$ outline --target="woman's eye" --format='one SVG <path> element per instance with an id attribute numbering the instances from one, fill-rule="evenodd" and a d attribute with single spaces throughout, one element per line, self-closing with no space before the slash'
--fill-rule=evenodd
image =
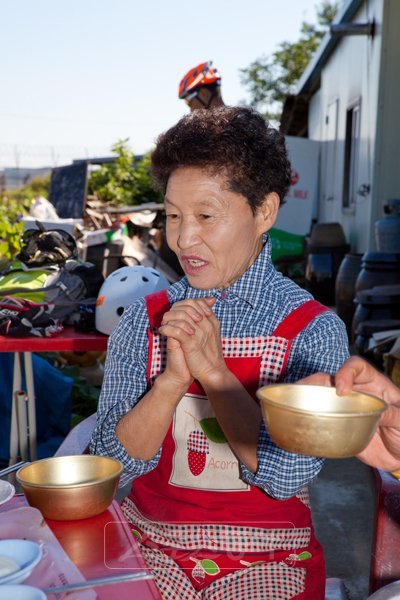
<path id="1" fill-rule="evenodd" d="M 169 213 L 170 214 L 166 214 L 166 218 L 170 220 L 175 220 L 179 217 L 178 216 L 177 214 Z"/>
<path id="2" fill-rule="evenodd" d="M 200 217 L 201 219 L 206 220 L 207 220 L 211 218 L 211 215 L 207 214 L 201 214 Z"/>

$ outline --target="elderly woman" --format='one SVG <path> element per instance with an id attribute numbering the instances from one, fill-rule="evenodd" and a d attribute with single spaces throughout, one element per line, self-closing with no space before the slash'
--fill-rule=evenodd
<path id="1" fill-rule="evenodd" d="M 283 137 L 250 109 L 224 107 L 212 111 L 200 110 L 186 116 L 159 138 L 151 159 L 155 182 L 165 191 L 168 245 L 176 253 L 186 277 L 161 292 L 136 301 L 126 310 L 110 340 L 104 379 L 91 451 L 119 458 L 133 481 L 131 492 L 122 505 L 164 599 L 323 599 L 325 583 L 323 553 L 313 531 L 306 486 L 320 471 L 323 460 L 289 453 L 275 446 L 268 435 L 254 394 L 259 386 L 278 381 L 292 382 L 319 371 L 334 374 L 348 356 L 346 330 L 337 316 L 272 267 L 269 233 L 290 184 L 290 167 Z"/>

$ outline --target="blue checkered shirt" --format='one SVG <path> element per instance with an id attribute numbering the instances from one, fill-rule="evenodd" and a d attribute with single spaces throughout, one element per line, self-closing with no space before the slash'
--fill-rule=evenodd
<path id="1" fill-rule="evenodd" d="M 161 453 L 161 448 L 155 457 L 148 461 L 134 459 L 127 453 L 115 435 L 116 424 L 126 412 L 132 408 L 147 391 L 148 328 L 149 322 L 145 300 L 140 298 L 126 309 L 109 341 L 104 377 L 98 409 L 97 424 L 92 437 L 91 453 L 112 456 L 120 460 L 124 466 L 124 480 L 133 479 L 148 472 L 156 467 Z M 262 252 L 246 273 L 226 290 L 199 290 L 191 287 L 185 277 L 168 288 L 168 296 L 171 304 L 186 298 L 198 298 L 212 295 L 218 298 L 213 309 L 220 322 L 222 337 L 247 337 L 270 336 L 279 323 L 290 313 L 313 296 L 277 271 L 272 264 L 270 242 L 268 238 Z M 334 374 L 348 356 L 348 342 L 344 324 L 331 310 L 319 315 L 302 331 L 294 338 L 283 381 L 290 383 L 318 371 Z M 242 477 L 249 484 L 257 486 L 275 498 L 286 499 L 294 495 L 317 475 L 323 464 L 323 459 L 294 454 L 278 448 L 271 440 L 262 423 L 258 445 L 258 471 L 254 474 L 241 464 Z"/>

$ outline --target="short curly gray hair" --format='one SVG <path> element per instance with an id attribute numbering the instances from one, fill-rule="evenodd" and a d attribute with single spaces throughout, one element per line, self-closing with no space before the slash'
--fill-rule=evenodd
<path id="1" fill-rule="evenodd" d="M 158 137 L 156 147 L 151 156 L 152 166 L 152 177 L 157 188 L 165 192 L 169 178 L 172 172 L 181 167 L 197 167 L 213 173 L 226 175 L 229 190 L 245 196 L 254 213 L 268 193 L 276 192 L 282 202 L 286 195 L 290 185 L 291 168 L 286 149 L 284 136 L 275 129 L 258 113 L 250 108 L 238 107 L 223 107 L 210 110 L 197 110 L 183 117 L 173 126 Z"/>

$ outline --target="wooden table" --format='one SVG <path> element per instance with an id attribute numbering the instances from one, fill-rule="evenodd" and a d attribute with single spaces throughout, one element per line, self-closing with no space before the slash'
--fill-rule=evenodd
<path id="1" fill-rule="evenodd" d="M 32 362 L 32 352 L 51 352 L 74 351 L 78 352 L 93 351 L 107 351 L 108 336 L 98 333 L 84 333 L 76 331 L 73 327 L 66 327 L 63 331 L 55 337 L 47 338 L 26 337 L 22 338 L 17 338 L 9 336 L 0 336 L 0 352 L 14 352 L 14 364 L 11 407 L 10 456 L 9 462 L 10 466 L 18 461 L 18 455 L 23 460 L 35 460 L 37 444 L 35 398 Z M 22 375 L 25 371 L 26 391 L 22 390 Z"/>
<path id="2" fill-rule="evenodd" d="M 46 520 L 46 522 L 68 556 L 78 568 L 86 580 L 102 577 L 109 577 L 138 570 L 150 573 L 143 558 L 133 535 L 117 502 L 113 501 L 110 507 L 100 515 L 87 519 L 76 521 L 62 521 Z M 93 588 L 100 600 L 160 600 L 161 596 L 153 579 L 138 581 L 127 581 L 106 586 Z M 0 507 L 0 513 L 17 508 L 28 507 L 24 495 L 16 495 L 13 499 Z M 84 592 L 76 592 L 70 597 L 79 598 Z"/>

